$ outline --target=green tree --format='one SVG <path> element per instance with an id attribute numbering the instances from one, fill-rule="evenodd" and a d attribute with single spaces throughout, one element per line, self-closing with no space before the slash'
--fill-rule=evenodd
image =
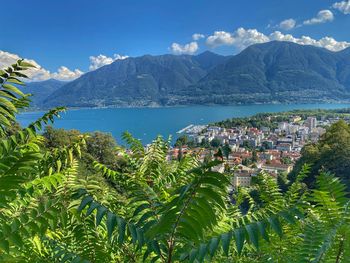
<path id="1" fill-rule="evenodd" d="M 296 164 L 296 167 L 289 177 L 292 181 L 293 178 L 300 170 L 303 164 L 307 163 L 311 164 L 311 168 L 310 175 L 306 178 L 306 182 L 314 188 L 316 181 L 315 177 L 319 174 L 320 171 L 327 171 L 333 173 L 341 179 L 347 186 L 349 190 L 350 188 L 350 127 L 344 120 L 340 120 L 329 127 L 326 132 L 317 143 L 306 145 L 302 151 L 302 156 Z"/>
<path id="2" fill-rule="evenodd" d="M 58 148 L 67 146 L 72 145 L 81 134 L 78 130 L 73 130 L 55 129 L 51 126 L 46 126 L 43 135 L 45 138 L 45 146 L 48 148 Z"/>
<path id="3" fill-rule="evenodd" d="M 232 151 L 228 143 L 225 143 L 223 147 L 222 145 L 222 152 L 226 159 L 227 161 L 229 158 L 229 156 Z"/>
<path id="4" fill-rule="evenodd" d="M 188 136 L 187 135 L 183 135 L 181 136 L 176 140 L 175 145 L 176 146 L 178 147 L 183 146 L 188 144 L 189 140 Z"/>
<path id="5" fill-rule="evenodd" d="M 1 108 L 0 135 L 0 262 L 205 262 L 346 262 L 350 255 L 350 218 L 348 193 L 339 179 L 326 172 L 316 176 L 315 189 L 310 190 L 302 181 L 308 176 L 308 167 L 304 166 L 285 191 L 281 190 L 275 179 L 264 173 L 255 176 L 251 187 L 237 189 L 229 201 L 227 190 L 230 185 L 231 175 L 214 171 L 221 161 L 200 163 L 197 156 L 186 155 L 179 161 L 169 161 L 167 157 L 170 144 L 159 136 L 146 148 L 128 133 L 122 135 L 129 149 L 119 148 L 117 153 L 125 158 L 125 170 L 113 169 L 107 165 L 94 160 L 95 175 L 87 177 L 79 173 L 80 157 L 88 139 L 87 135 L 79 135 L 67 146 L 45 146 L 45 139 L 39 133 L 44 125 L 51 122 L 63 108 L 51 110 L 29 126 L 9 134 L 7 130 L 16 120 L 16 113 L 27 104 L 25 95 L 13 84 L 22 85 L 23 71 L 32 65 L 19 61 L 0 73 L 0 104 Z M 241 211 L 242 203 L 247 209 Z"/>
<path id="6" fill-rule="evenodd" d="M 253 163 L 256 163 L 258 160 L 257 150 L 256 152 L 255 148 L 252 152 L 252 159 L 251 159 Z"/>
<path id="7" fill-rule="evenodd" d="M 215 148 L 218 148 L 221 144 L 221 143 L 220 139 L 216 138 L 215 138 L 210 141 L 210 145 Z"/>
<path id="8" fill-rule="evenodd" d="M 96 160 L 107 165 L 112 166 L 116 164 L 116 157 L 117 153 L 116 149 L 117 145 L 115 140 L 111 134 L 104 133 L 98 132 L 92 132 L 87 139 L 86 144 L 87 152 L 93 156 L 95 160 Z"/>

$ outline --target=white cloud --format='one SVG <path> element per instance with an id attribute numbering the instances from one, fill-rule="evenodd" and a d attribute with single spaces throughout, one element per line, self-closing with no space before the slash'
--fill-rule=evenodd
<path id="1" fill-rule="evenodd" d="M 289 19 L 287 19 L 281 22 L 280 21 L 279 28 L 280 28 L 284 30 L 290 30 L 294 28 L 295 28 L 296 24 L 296 20 L 295 20 L 291 18 Z"/>
<path id="2" fill-rule="evenodd" d="M 350 0 L 346 1 L 343 1 L 334 3 L 332 7 L 340 11 L 345 14 L 350 14 Z"/>
<path id="3" fill-rule="evenodd" d="M 303 36 L 300 38 L 296 38 L 289 34 L 284 34 L 278 31 L 273 32 L 269 37 L 272 42 L 272 40 L 283 41 L 287 41 L 303 45 L 313 45 L 313 46 L 325 48 L 332 51 L 339 51 L 344 49 L 348 47 L 350 47 L 350 43 L 348 42 L 343 41 L 339 42 L 334 39 L 335 38 L 329 37 L 324 37 L 318 40 L 312 39 L 311 37 L 307 36 Z"/>
<path id="4" fill-rule="evenodd" d="M 198 49 L 199 48 L 197 42 L 190 42 L 190 43 L 183 45 L 176 43 L 172 43 L 171 47 L 170 48 L 171 52 L 175 54 L 194 54 Z"/>
<path id="5" fill-rule="evenodd" d="M 247 30 L 243 28 L 239 28 L 233 33 L 222 31 L 215 31 L 213 35 L 208 37 L 206 41 L 206 43 L 209 47 L 214 48 L 220 46 L 229 45 L 233 45 L 235 46 L 239 49 L 243 49 L 251 44 L 262 43 L 269 41 L 268 37 L 254 29 L 249 29 Z"/>
<path id="6" fill-rule="evenodd" d="M 53 78 L 58 80 L 69 81 L 73 80 L 81 76 L 81 75 L 85 73 L 78 69 L 71 70 L 65 66 L 62 66 L 58 68 L 57 72 L 52 72 L 42 67 L 34 60 L 28 59 L 24 59 L 32 64 L 37 68 L 31 68 L 24 73 L 30 78 L 29 81 L 41 81 Z M 89 70 L 94 70 L 104 65 L 112 63 L 113 61 L 127 58 L 129 56 L 118 55 L 120 54 L 114 54 L 113 57 L 108 57 L 104 55 L 94 56 L 90 56 L 90 63 Z M 0 50 L 0 69 L 8 66 L 14 63 L 19 59 L 22 58 L 16 54 L 14 54 Z"/>
<path id="7" fill-rule="evenodd" d="M 238 28 L 233 34 L 234 45 L 239 49 L 243 49 L 250 45 L 260 43 L 264 43 L 269 41 L 269 39 L 267 36 L 260 32 L 255 29 L 250 29 Z"/>
<path id="8" fill-rule="evenodd" d="M 334 16 L 332 12 L 329 10 L 322 10 L 318 12 L 317 16 L 311 19 L 307 20 L 306 20 L 302 23 L 305 25 L 311 25 L 324 23 L 333 21 L 334 20 Z"/>
<path id="9" fill-rule="evenodd" d="M 114 54 L 113 57 L 108 57 L 104 55 L 101 54 L 97 56 L 91 56 L 89 57 L 90 61 L 89 71 L 95 70 L 98 68 L 102 67 L 102 66 L 110 64 L 117 60 L 122 60 L 128 58 L 128 56 L 124 56 L 119 54 Z"/>
<path id="10" fill-rule="evenodd" d="M 218 35 L 214 31 L 214 35 L 207 38 L 207 42 L 208 46 L 214 48 L 218 46 L 224 45 L 233 46 L 237 48 L 238 50 L 242 50 L 250 45 L 259 43 L 263 43 L 276 40 L 277 41 L 287 41 L 295 43 L 302 45 L 311 45 L 328 49 L 332 51 L 339 51 L 344 49 L 350 46 L 350 42 L 341 41 L 337 41 L 331 37 L 324 37 L 318 40 L 312 38 L 308 36 L 303 36 L 299 38 L 295 37 L 290 34 L 284 34 L 280 31 L 276 31 L 268 35 L 263 34 L 255 29 L 248 29 L 240 28 L 232 33 L 220 31 L 220 35 L 225 35 L 225 39 L 230 41 L 211 41 Z"/>
<path id="11" fill-rule="evenodd" d="M 42 67 L 34 60 L 28 59 L 24 59 L 35 66 L 37 68 L 31 68 L 24 73 L 30 78 L 30 81 L 41 81 L 53 78 L 60 80 L 72 80 L 78 78 L 84 73 L 78 69 L 72 71 L 66 67 L 62 66 L 59 68 L 57 72 L 52 73 L 48 70 Z M 14 54 L 0 50 L 0 68 L 6 67 L 13 63 L 22 58 L 16 54 Z"/>
<path id="12" fill-rule="evenodd" d="M 57 79 L 59 80 L 63 80 L 67 81 L 75 79 L 79 77 L 84 73 L 78 69 L 76 69 L 73 71 L 72 71 L 68 68 L 64 66 L 61 66 L 58 70 L 57 72 L 51 74 L 51 78 Z"/>
<path id="13" fill-rule="evenodd" d="M 227 32 L 223 31 L 215 31 L 213 35 L 208 37 L 206 40 L 206 44 L 211 47 L 216 47 L 224 45 L 232 45 L 234 41 L 234 40 L 231 34 Z"/>
<path id="14" fill-rule="evenodd" d="M 205 38 L 205 35 L 198 33 L 196 33 L 192 35 L 192 39 L 196 41 L 201 40 L 199 39 Z"/>

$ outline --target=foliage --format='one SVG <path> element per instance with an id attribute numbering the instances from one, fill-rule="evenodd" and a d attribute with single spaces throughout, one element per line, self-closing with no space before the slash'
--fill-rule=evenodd
<path id="1" fill-rule="evenodd" d="M 221 144 L 221 140 L 217 138 L 215 138 L 210 141 L 210 145 L 215 148 L 219 147 Z"/>
<path id="2" fill-rule="evenodd" d="M 256 128 L 260 129 L 264 127 L 270 129 L 274 129 L 278 128 L 278 122 L 286 122 L 290 121 L 290 116 L 300 116 L 302 120 L 312 116 L 320 120 L 323 118 L 329 119 L 332 118 L 349 118 L 350 115 L 349 108 L 345 108 L 343 109 L 330 109 L 300 110 L 295 110 L 283 112 L 275 113 L 259 113 L 250 117 L 240 118 L 233 118 L 214 123 L 212 124 L 214 125 L 225 128 L 241 127 Z"/>
<path id="3" fill-rule="evenodd" d="M 185 155 L 178 161 L 168 161 L 169 141 L 159 137 L 146 147 L 127 132 L 123 136 L 128 145 L 128 149 L 118 147 L 102 134 L 85 135 L 75 131 L 67 132 L 47 128 L 43 136 L 38 133 L 65 109 L 59 108 L 51 110 L 38 120 L 27 127 L 8 132 L 8 128 L 16 121 L 16 113 L 26 105 L 26 97 L 17 87 L 8 86 L 8 80 L 20 86 L 25 75 L 21 72 L 32 65 L 20 60 L 1 73 L 1 99 L 0 178 L 0 262 L 202 262 L 206 261 L 221 262 L 345 262 L 350 256 L 350 218 L 348 193 L 339 179 L 325 172 L 316 177 L 316 187 L 310 191 L 303 182 L 311 169 L 304 165 L 297 177 L 282 191 L 275 179 L 265 173 L 255 177 L 252 188 L 236 188 L 230 201 L 228 193 L 231 178 L 230 174 L 214 172 L 220 161 L 200 163 L 197 156 Z M 125 161 L 122 168 L 113 164 L 114 160 L 108 159 L 115 153 Z M 79 168 L 86 165 L 90 161 L 90 170 Z"/>
<path id="4" fill-rule="evenodd" d="M 347 190 L 350 191 L 350 126 L 342 120 L 335 123 L 328 128 L 326 132 L 319 141 L 319 142 L 305 146 L 302 151 L 302 158 L 297 162 L 296 167 L 290 177 L 291 178 L 299 171 L 303 164 L 307 163 L 311 164 L 311 170 L 309 176 L 305 179 L 309 186 L 315 187 L 316 180 L 315 178 L 319 173 L 321 171 L 327 171 L 336 174 L 347 186 Z"/>

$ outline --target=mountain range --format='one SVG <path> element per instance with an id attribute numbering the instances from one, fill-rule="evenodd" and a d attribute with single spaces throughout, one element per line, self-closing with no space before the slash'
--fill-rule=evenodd
<path id="1" fill-rule="evenodd" d="M 23 91 L 24 93 L 28 94 L 32 94 L 31 98 L 31 106 L 34 108 L 39 108 L 43 107 L 43 103 L 45 99 L 66 84 L 68 82 L 52 79 L 47 80 L 38 82 L 28 82 L 25 87 Z"/>
<path id="2" fill-rule="evenodd" d="M 48 81 L 29 85 L 35 86 L 37 91 L 43 83 L 42 91 L 36 93 L 36 104 L 40 107 L 47 108 L 61 105 L 71 107 L 122 106 L 160 106 L 206 104 L 268 103 L 350 101 L 350 48 L 337 52 L 333 52 L 326 49 L 287 42 L 272 41 L 267 43 L 253 45 L 234 56 L 223 56 L 207 51 L 201 54 L 193 56 L 187 55 L 165 55 L 155 56 L 147 55 L 119 60 L 83 75 L 79 78 L 68 83 Z"/>

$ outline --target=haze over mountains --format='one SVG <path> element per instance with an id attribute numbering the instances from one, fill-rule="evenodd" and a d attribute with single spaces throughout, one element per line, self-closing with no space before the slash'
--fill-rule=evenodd
<path id="1" fill-rule="evenodd" d="M 304 46 L 289 42 L 274 42 L 252 45 L 236 56 L 221 56 L 208 51 L 195 56 L 185 55 L 178 55 L 144 56 L 119 60 L 88 73 L 69 83 L 51 83 L 43 82 L 29 85 L 39 87 L 43 84 L 42 93 L 38 92 L 34 97 L 37 106 L 46 108 L 60 105 L 72 107 L 121 106 L 160 106 L 202 104 L 266 103 L 277 102 L 315 102 L 350 101 L 350 48 L 337 52 L 311 46 Z"/>

